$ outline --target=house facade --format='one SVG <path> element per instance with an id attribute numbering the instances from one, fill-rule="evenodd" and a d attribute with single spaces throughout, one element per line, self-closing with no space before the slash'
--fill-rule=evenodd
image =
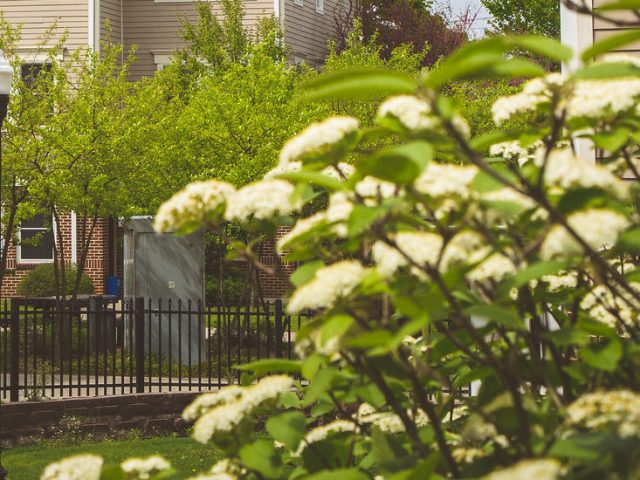
<path id="1" fill-rule="evenodd" d="M 88 46 L 96 50 L 111 34 L 111 40 L 124 45 L 126 49 L 136 46 L 136 61 L 129 72 L 132 81 L 148 76 L 169 63 L 174 52 L 183 46 L 180 32 L 182 21 L 196 22 L 195 0 L 0 0 L 0 10 L 6 20 L 15 25 L 22 24 L 22 39 L 17 51 L 24 60 L 22 73 L 43 67 L 47 59 L 37 47 L 44 33 L 56 22 L 59 30 L 68 34 L 62 60 L 66 59 L 79 47 Z M 327 53 L 327 43 L 334 33 L 334 12 L 341 0 L 243 0 L 246 27 L 253 29 L 260 18 L 274 16 L 283 30 L 285 43 L 293 63 L 304 62 L 313 67 L 320 67 Z M 13 296 L 20 281 L 30 270 L 41 264 L 53 262 L 53 252 L 58 234 L 63 238 L 65 262 L 73 265 L 78 259 L 78 241 L 83 226 L 75 214 L 64 214 L 57 225 L 41 215 L 23 223 L 18 230 L 16 245 L 11 246 L 7 261 L 7 272 L 1 288 L 2 296 Z M 122 274 L 121 232 L 116 219 L 101 219 L 95 230 L 85 267 L 94 284 L 96 293 L 105 293 L 106 277 Z M 210 1 L 213 11 L 220 12 L 220 4 L 215 0 Z M 270 296 L 279 296 L 284 286 L 279 284 Z M 38 245 L 29 244 L 29 238 L 39 237 Z"/>

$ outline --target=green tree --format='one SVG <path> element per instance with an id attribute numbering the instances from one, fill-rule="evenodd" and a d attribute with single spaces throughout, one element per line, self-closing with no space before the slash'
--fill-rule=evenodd
<path id="1" fill-rule="evenodd" d="M 72 290 L 74 298 L 79 288 L 96 227 L 101 218 L 125 215 L 129 209 L 131 192 L 140 177 L 144 175 L 143 165 L 123 155 L 124 149 L 122 132 L 128 128 L 126 113 L 123 105 L 129 93 L 130 86 L 126 78 L 131 57 L 122 62 L 122 46 L 107 42 L 101 44 L 100 52 L 83 49 L 76 50 L 65 65 L 62 75 L 66 86 L 64 93 L 57 101 L 55 111 L 47 121 L 45 137 L 51 153 L 38 178 L 38 189 L 31 193 L 48 207 L 55 221 L 59 222 L 63 213 L 76 212 L 79 227 L 76 276 Z M 65 258 L 65 240 L 58 228 L 55 264 L 60 266 L 61 291 L 66 292 L 64 268 L 70 259 Z"/>
<path id="2" fill-rule="evenodd" d="M 2 145 L 3 153 L 1 196 L 2 202 L 0 207 L 2 212 L 0 231 L 2 242 L 0 257 L 0 286 L 6 274 L 7 258 L 10 246 L 19 243 L 15 233 L 21 221 L 29 219 L 35 215 L 46 212 L 46 205 L 33 197 L 32 192 L 38 189 L 38 179 L 54 155 L 48 142 L 48 125 L 59 101 L 63 97 L 66 86 L 63 72 L 57 59 L 64 51 L 65 34 L 54 40 L 58 30 L 55 24 L 39 39 L 36 48 L 36 54 L 46 57 L 45 67 L 21 75 L 24 61 L 18 54 L 18 47 L 23 35 L 21 25 L 13 26 L 0 14 L 0 47 L 10 62 L 15 72 L 7 117 L 4 123 Z"/>
<path id="3" fill-rule="evenodd" d="M 537 34 L 556 39 L 560 39 L 560 0 L 482 0 L 482 3 L 491 15 L 490 26 L 493 33 L 510 34 Z"/>

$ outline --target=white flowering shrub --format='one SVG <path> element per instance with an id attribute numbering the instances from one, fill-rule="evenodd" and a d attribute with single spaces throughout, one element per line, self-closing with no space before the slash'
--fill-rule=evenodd
<path id="1" fill-rule="evenodd" d="M 243 383 L 203 395 L 184 411 L 184 419 L 194 422 L 193 438 L 214 444 L 227 458 L 194 478 L 397 479 L 450 478 L 528 479 L 623 479 L 640 477 L 640 162 L 640 64 L 636 58 L 606 55 L 606 50 L 636 38 L 629 35 L 597 44 L 582 55 L 586 66 L 572 74 L 547 74 L 536 65 L 510 55 L 515 48 L 567 62 L 572 52 L 552 40 L 537 37 L 493 38 L 466 46 L 419 80 L 388 72 L 357 73 L 323 77 L 308 87 L 311 98 L 339 100 L 386 93 L 375 128 L 364 128 L 356 118 L 337 117 L 313 125 L 285 144 L 278 166 L 262 181 L 236 191 L 212 182 L 211 196 L 194 188 L 162 208 L 159 229 L 184 229 L 185 225 L 215 227 L 228 222 L 273 232 L 282 224 L 294 227 L 277 245 L 288 260 L 300 263 L 290 280 L 295 288 L 286 306 L 289 313 L 310 309 L 315 313 L 296 336 L 297 360 L 266 360 L 243 366 Z M 463 109 L 442 92 L 451 80 L 532 77 L 517 95 L 499 99 L 493 107 L 496 133 L 471 140 Z M 602 159 L 597 163 L 579 156 L 577 145 L 592 145 Z M 238 247 L 248 259 L 258 258 L 254 242 Z M 508 121 L 519 116 L 529 120 L 516 130 Z"/>

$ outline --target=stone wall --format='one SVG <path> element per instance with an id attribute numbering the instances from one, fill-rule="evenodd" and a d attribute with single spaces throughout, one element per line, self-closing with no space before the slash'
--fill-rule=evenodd
<path id="1" fill-rule="evenodd" d="M 53 437 L 66 427 L 72 419 L 77 424 L 80 435 L 90 434 L 98 438 L 105 438 L 118 436 L 129 430 L 138 429 L 145 435 L 155 435 L 174 432 L 184 433 L 186 423 L 180 418 L 183 410 L 200 392 L 185 392 L 183 393 L 156 393 L 85 398 L 49 400 L 34 402 L 19 402 L 0 404 L 0 442 L 5 448 L 23 444 L 37 443 L 40 439 Z"/>

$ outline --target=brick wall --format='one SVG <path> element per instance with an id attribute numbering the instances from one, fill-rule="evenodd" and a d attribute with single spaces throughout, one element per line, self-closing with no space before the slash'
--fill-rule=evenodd
<path id="1" fill-rule="evenodd" d="M 40 439 L 49 437 L 58 429 L 62 422 L 74 417 L 78 419 L 81 433 L 86 434 L 90 433 L 100 438 L 111 437 L 132 429 L 139 429 L 146 435 L 154 435 L 171 432 L 184 432 L 185 423 L 180 417 L 183 410 L 200 393 L 196 392 L 183 392 L 181 393 L 156 393 L 85 398 L 49 400 L 34 402 L 19 402 L 0 404 L 0 443 L 5 447 L 23 444 L 37 443 Z"/>
<path id="2" fill-rule="evenodd" d="M 105 285 L 105 278 L 108 273 L 109 263 L 113 250 L 109 248 L 108 234 L 110 219 L 99 219 L 95 229 L 84 270 L 92 280 L 95 287 L 95 292 L 99 294 L 104 293 Z M 16 296 L 16 289 L 19 283 L 25 275 L 39 264 L 17 263 L 17 252 L 15 246 L 11 244 L 7 260 L 7 271 L 1 289 L 2 296 Z M 62 214 L 58 227 L 63 238 L 65 262 L 69 265 L 72 257 L 71 246 L 71 238 L 72 222 L 70 214 Z M 82 222 L 79 218 L 76 223 L 78 243 L 80 242 L 82 227 Z M 80 254 L 78 247 L 78 255 Z"/>
<path id="3" fill-rule="evenodd" d="M 296 267 L 295 263 L 281 262 L 282 256 L 276 252 L 275 240 L 263 241 L 260 259 L 261 262 L 270 267 L 275 267 L 280 260 L 282 269 L 282 276 L 270 275 L 265 272 L 259 271 L 259 279 L 263 297 L 268 300 L 282 298 L 287 296 L 291 293 L 292 289 L 288 279 Z M 276 241 L 287 233 L 291 227 L 279 227 L 276 236 Z"/>

